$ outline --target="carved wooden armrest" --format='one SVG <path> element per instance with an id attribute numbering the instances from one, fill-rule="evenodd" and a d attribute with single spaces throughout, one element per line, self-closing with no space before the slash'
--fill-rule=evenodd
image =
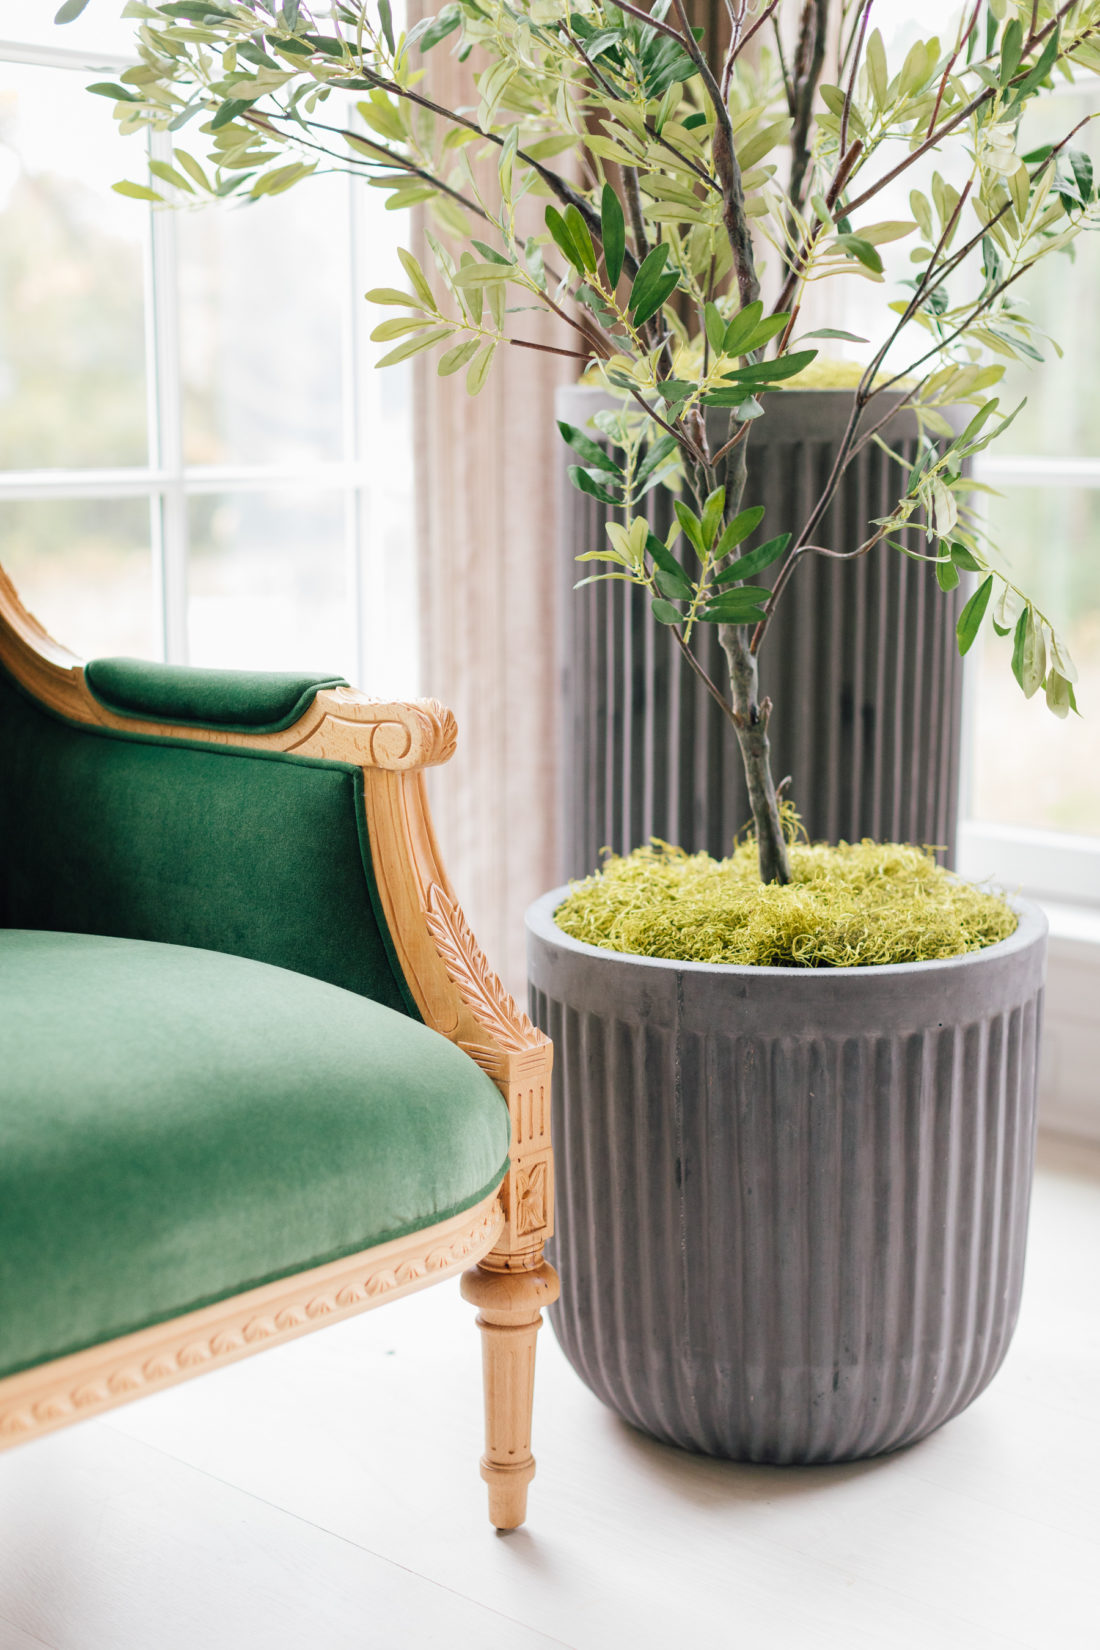
<path id="1" fill-rule="evenodd" d="M 365 800 L 377 884 L 398 959 L 425 1022 L 457 1044 L 494 1080 L 508 1104 L 512 1122 L 511 1164 L 502 1191 L 506 1230 L 493 1253 L 502 1265 L 521 1270 L 539 1262 L 544 1241 L 552 1234 L 553 1174 L 550 1138 L 550 1086 L 553 1047 L 513 1000 L 481 952 L 442 867 L 420 772 L 373 769 L 365 775 Z"/>
<path id="2" fill-rule="evenodd" d="M 83 661 L 52 638 L 36 618 L 25 609 L 9 579 L 0 568 L 0 661 L 35 699 L 67 720 L 124 732 L 190 739 L 196 742 L 288 752 L 372 768 L 409 771 L 445 762 L 454 752 L 457 729 L 452 713 L 433 699 L 394 703 L 375 699 L 347 686 L 319 690 L 298 720 L 283 730 L 247 732 L 118 714 L 94 696 L 85 679 Z"/>

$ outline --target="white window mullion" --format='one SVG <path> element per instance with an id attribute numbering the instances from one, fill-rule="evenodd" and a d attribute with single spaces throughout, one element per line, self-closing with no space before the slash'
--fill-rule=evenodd
<path id="1" fill-rule="evenodd" d="M 0 499 L 8 502 L 65 498 L 132 498 L 152 495 L 159 491 L 165 479 L 156 468 L 127 468 L 123 469 L 76 470 L 0 471 Z"/>
<path id="2" fill-rule="evenodd" d="M 360 379 L 362 356 L 360 336 L 360 290 L 358 256 L 357 180 L 350 173 L 346 179 L 346 209 L 344 216 L 346 278 L 343 285 L 342 335 L 343 339 L 342 405 L 343 461 L 358 475 L 364 457 Z M 369 687 L 369 660 L 367 642 L 362 487 L 354 484 L 344 491 L 344 521 L 347 588 L 353 616 L 353 633 L 356 685 Z"/>
<path id="3" fill-rule="evenodd" d="M 101 53 L 88 49 L 74 49 L 61 46 L 40 45 L 0 40 L 0 61 L 72 70 L 116 76 L 139 61 L 133 55 L 122 53 Z"/>
<path id="4" fill-rule="evenodd" d="M 144 314 L 147 446 L 146 459 L 150 474 L 159 470 L 161 442 L 160 434 L 159 355 L 156 321 L 156 269 L 154 216 L 150 205 L 146 214 L 144 289 Z M 149 527 L 153 577 L 154 632 L 159 638 L 161 657 L 168 658 L 164 569 L 165 561 L 163 521 L 163 477 L 158 477 L 162 485 L 149 493 Z"/>
<path id="5" fill-rule="evenodd" d="M 1100 488 L 1100 457 L 1063 455 L 1055 456 L 998 455 L 986 452 L 975 462 L 975 478 L 998 486 L 1068 486 L 1084 488 Z"/>
<path id="6" fill-rule="evenodd" d="M 178 477 L 176 471 L 153 466 L 138 468 L 70 470 L 0 471 L 0 497 L 9 501 L 58 498 L 137 497 L 160 493 Z M 276 467 L 236 465 L 186 467 L 186 490 L 189 495 L 230 491 L 246 492 L 313 489 L 324 490 L 359 487 L 368 481 L 362 466 L 339 463 Z"/>
<path id="7" fill-rule="evenodd" d="M 170 211 L 151 211 L 151 280 L 149 297 L 152 343 L 151 370 L 153 385 L 150 429 L 151 455 L 164 480 L 158 508 L 154 502 L 154 549 L 156 556 L 164 655 L 169 662 L 186 663 L 188 658 L 187 613 L 187 573 L 188 525 L 182 438 L 177 235 L 175 214 Z M 171 161 L 171 142 L 167 133 L 153 133 L 149 145 L 155 158 Z"/>

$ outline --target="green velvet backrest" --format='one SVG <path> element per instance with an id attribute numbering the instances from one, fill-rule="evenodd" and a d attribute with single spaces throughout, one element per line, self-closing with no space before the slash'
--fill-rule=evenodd
<path id="1" fill-rule="evenodd" d="M 40 707 L 0 669 L 0 926 L 110 935 L 201 947 L 278 965 L 357 992 L 394 1009 L 416 1012 L 395 958 L 377 895 L 363 810 L 361 772 L 346 764 L 101 730 L 65 721 Z M 192 692 L 195 673 L 182 673 L 173 685 L 160 666 L 155 692 Z M 269 683 L 281 703 L 290 691 L 284 678 Z M 257 677 L 251 704 L 263 703 L 265 680 Z"/>

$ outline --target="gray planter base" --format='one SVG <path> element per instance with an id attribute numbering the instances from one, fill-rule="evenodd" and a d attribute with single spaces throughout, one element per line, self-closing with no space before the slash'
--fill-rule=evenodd
<path id="1" fill-rule="evenodd" d="M 927 1434 L 967 1406 L 990 1381 L 1006 1353 L 1020 1302 L 1032 1168 L 1046 923 L 1038 909 L 1022 901 L 1018 933 L 981 953 L 940 963 L 846 970 L 746 969 L 624 957 L 577 943 L 551 920 L 564 888 L 535 903 L 527 918 L 532 1016 L 555 1041 L 554 1131 L 557 1190 L 555 1253 L 563 1294 L 550 1319 L 566 1355 L 593 1392 L 635 1426 L 679 1447 L 737 1459 L 779 1463 L 842 1461 L 892 1451 Z"/>

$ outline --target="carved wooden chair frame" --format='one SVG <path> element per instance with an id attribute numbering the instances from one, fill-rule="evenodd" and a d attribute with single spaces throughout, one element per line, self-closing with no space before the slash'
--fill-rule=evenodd
<path id="1" fill-rule="evenodd" d="M 553 1166 L 550 1138 L 551 1044 L 514 1003 L 480 951 L 443 869 L 427 805 L 423 770 L 451 758 L 457 731 L 453 715 L 435 700 L 385 703 L 346 687 L 321 689 L 296 723 L 276 733 L 243 733 L 117 716 L 94 697 L 85 683 L 82 662 L 52 639 L 25 607 L 0 568 L 0 661 L 26 693 L 69 722 L 179 740 L 269 750 L 360 766 L 375 878 L 399 964 L 425 1024 L 457 1044 L 491 1077 L 508 1104 L 512 1128 L 509 1166 L 498 1189 L 474 1208 L 395 1241 L 272 1283 L 172 1320 L 0 1380 L 0 1450 L 439 1281 L 463 1267 L 462 1294 L 479 1308 L 485 1383 L 486 1449 L 480 1468 L 489 1488 L 490 1519 L 500 1529 L 522 1524 L 534 1462 L 530 1447 L 535 1347 L 542 1309 L 558 1296 L 557 1276 L 542 1255 L 552 1230 Z"/>

